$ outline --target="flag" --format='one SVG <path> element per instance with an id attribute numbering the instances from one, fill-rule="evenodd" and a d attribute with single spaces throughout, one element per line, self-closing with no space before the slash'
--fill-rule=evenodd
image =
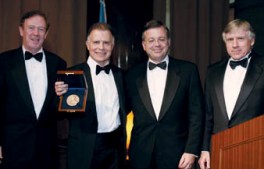
<path id="1" fill-rule="evenodd" d="M 107 23 L 106 12 L 105 4 L 105 0 L 100 0 L 100 5 L 99 18 L 99 22 Z"/>

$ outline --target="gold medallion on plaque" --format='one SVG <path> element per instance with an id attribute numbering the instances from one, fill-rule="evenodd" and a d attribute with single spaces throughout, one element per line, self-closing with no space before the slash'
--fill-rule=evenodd
<path id="1" fill-rule="evenodd" d="M 74 94 L 70 95 L 69 95 L 66 100 L 67 104 L 70 106 L 75 106 L 79 103 L 80 99 L 78 95 Z"/>
<path id="2" fill-rule="evenodd" d="M 85 112 L 88 93 L 88 87 L 85 75 L 83 70 L 61 70 L 57 71 L 57 81 L 61 81 L 68 85 L 68 92 L 60 96 L 60 99 L 58 107 L 58 111 L 61 112 L 77 113 L 78 112 Z"/>

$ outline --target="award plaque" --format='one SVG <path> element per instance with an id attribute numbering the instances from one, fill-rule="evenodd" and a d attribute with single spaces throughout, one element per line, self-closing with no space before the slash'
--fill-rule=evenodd
<path id="1" fill-rule="evenodd" d="M 62 81 L 66 84 L 68 84 L 68 91 L 60 97 L 59 105 L 58 110 L 60 112 L 68 112 L 72 113 L 77 112 L 85 112 L 88 92 L 88 88 L 86 80 L 84 73 L 84 71 L 80 70 L 60 70 L 56 72 L 58 76 L 58 81 Z"/>

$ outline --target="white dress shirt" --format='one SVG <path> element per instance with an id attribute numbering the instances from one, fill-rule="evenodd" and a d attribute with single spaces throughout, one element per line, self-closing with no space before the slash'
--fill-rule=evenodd
<path id="1" fill-rule="evenodd" d="M 223 89 L 225 101 L 227 112 L 229 119 L 231 118 L 232 114 L 233 111 L 236 104 L 237 99 L 239 95 L 247 70 L 251 58 L 249 58 L 248 61 L 247 67 L 245 68 L 241 66 L 238 66 L 234 69 L 231 68 L 229 64 L 230 60 L 232 60 L 233 59 L 229 59 L 227 67 L 225 72 L 223 85 Z M 248 57 L 249 55 L 249 54 L 244 57 L 241 60 Z"/>
<path id="2" fill-rule="evenodd" d="M 152 70 L 147 69 L 147 79 L 148 87 L 151 99 L 152 105 L 154 109 L 156 116 L 157 120 L 158 119 L 160 112 L 160 111 L 162 104 L 166 83 L 168 68 L 168 64 L 169 60 L 167 55 L 164 60 L 161 62 L 165 61 L 167 65 L 165 70 L 161 69 L 162 68 L 157 67 Z M 150 59 L 149 58 L 149 62 L 152 62 L 156 64 L 155 62 Z"/>
<path id="3" fill-rule="evenodd" d="M 28 59 L 30 60 L 25 60 L 26 71 L 29 85 L 31 95 L 34 106 L 34 107 L 37 119 L 39 116 L 45 100 L 47 91 L 47 72 L 45 54 L 42 48 L 41 50 L 36 53 L 42 52 L 43 54 L 43 58 L 41 62 L 38 61 L 34 58 Z M 25 56 L 26 49 L 23 47 L 22 47 L 24 55 Z"/>
<path id="4" fill-rule="evenodd" d="M 89 57 L 87 61 L 88 66 L 89 65 L 91 72 L 92 79 L 94 90 L 95 96 L 95 100 L 97 116 L 98 124 L 98 128 L 97 132 L 100 133 L 105 133 L 113 131 L 118 128 L 121 123 L 120 121 L 119 112 L 120 107 L 119 103 L 119 99 L 117 89 L 112 71 L 111 69 L 108 75 L 103 71 L 101 71 L 97 76 L 96 73 L 96 67 L 97 63 L 91 58 L 93 57 Z"/>

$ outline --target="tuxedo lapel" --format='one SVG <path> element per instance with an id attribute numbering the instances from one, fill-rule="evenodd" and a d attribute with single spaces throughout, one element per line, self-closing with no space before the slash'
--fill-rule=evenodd
<path id="1" fill-rule="evenodd" d="M 93 116 L 96 120 L 97 118 L 95 102 L 95 96 L 94 92 L 93 83 L 92 81 L 90 69 L 87 63 L 83 63 L 81 66 L 81 67 L 84 71 L 87 82 L 88 87 L 88 91 L 87 102 L 86 108 L 90 109 L 93 114 Z M 90 112 L 88 111 L 86 110 L 86 112 Z"/>
<path id="2" fill-rule="evenodd" d="M 225 117 L 227 121 L 228 119 L 228 117 L 226 108 L 224 95 L 223 90 L 223 84 L 224 78 L 226 67 L 228 60 L 225 60 L 219 67 L 215 74 L 213 81 L 214 81 L 214 86 L 217 98 L 217 101 L 221 110 L 221 113 L 222 111 L 224 117 Z"/>
<path id="3" fill-rule="evenodd" d="M 123 84 L 123 80 L 122 76 L 121 71 L 117 71 L 114 66 L 112 66 L 112 70 L 116 86 L 118 94 L 119 99 L 120 107 L 123 111 L 125 111 L 125 107 L 122 106 L 125 105 L 124 102 L 124 97 L 123 99 L 124 93 Z"/>
<path id="4" fill-rule="evenodd" d="M 22 48 L 19 48 L 16 52 L 16 57 L 13 57 L 14 61 L 13 59 L 9 64 L 11 65 L 11 75 L 14 80 L 15 78 L 14 82 L 16 83 L 16 86 L 24 100 L 25 100 L 25 104 L 31 109 L 33 114 L 35 114 L 34 107 L 30 92 L 29 85 L 28 81 L 27 76 L 25 65 L 25 61 L 23 55 Z M 15 101 L 15 98 L 14 99 Z"/>
<path id="5" fill-rule="evenodd" d="M 152 105 L 149 91 L 147 82 L 147 78 L 146 74 L 147 70 L 146 71 L 147 67 L 147 64 L 145 64 L 140 71 L 140 72 L 144 72 L 145 73 L 141 73 L 136 81 L 137 89 L 139 90 L 139 94 L 142 101 L 147 110 L 154 119 L 157 119 L 155 114 L 154 109 Z"/>
<path id="6" fill-rule="evenodd" d="M 46 52 L 45 51 L 47 74 L 47 91 L 44 103 L 40 113 L 40 118 L 43 111 L 44 113 L 45 111 L 45 110 L 50 103 L 50 99 L 52 99 L 52 98 L 55 93 L 54 92 L 54 84 L 56 80 L 56 70 L 57 72 L 56 68 L 57 68 L 55 64 L 57 64 L 56 63 L 53 57 L 48 55 L 50 54 Z"/>
<path id="7" fill-rule="evenodd" d="M 158 120 L 162 119 L 162 118 L 168 110 L 173 100 L 175 95 L 178 88 L 179 83 L 180 81 L 180 77 L 176 74 L 179 72 L 178 67 L 178 66 L 174 64 L 174 61 L 173 63 L 171 59 L 169 62 L 168 68 L 168 72 L 164 94 L 161 109 Z"/>
<path id="8" fill-rule="evenodd" d="M 247 73 L 246 73 L 244 81 L 241 87 L 241 90 L 239 95 L 235 106 L 232 114 L 231 118 L 239 112 L 239 110 L 242 106 L 250 94 L 253 89 L 255 85 L 255 84 L 260 76 L 263 72 L 262 68 L 257 64 L 259 64 L 256 57 L 255 59 L 253 55 L 252 57 L 250 63 L 248 67 Z"/>

